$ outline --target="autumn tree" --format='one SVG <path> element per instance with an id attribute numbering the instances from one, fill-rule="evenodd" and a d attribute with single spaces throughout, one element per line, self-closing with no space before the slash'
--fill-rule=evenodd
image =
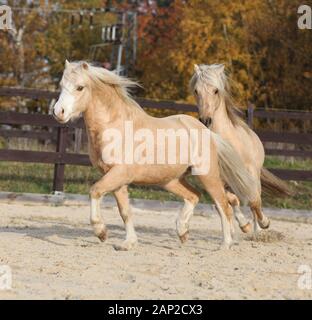
<path id="1" fill-rule="evenodd" d="M 177 0 L 172 3 L 170 7 L 158 13 L 156 17 L 145 18 L 145 23 L 139 52 L 140 66 L 138 66 L 142 81 L 146 89 L 146 95 L 155 98 L 167 98 L 179 100 L 193 101 L 188 89 L 188 82 L 193 72 L 193 64 L 198 63 L 224 63 L 231 74 L 234 86 L 234 94 L 239 98 L 242 105 L 246 105 L 247 101 L 251 101 L 262 107 L 301 108 L 311 108 L 312 103 L 311 84 L 312 57 L 311 53 L 312 33 L 308 30 L 298 30 L 297 25 L 297 10 L 301 1 L 293 0 L 256 0 L 252 1 L 230 0 L 191 0 L 187 1 Z"/>
<path id="2" fill-rule="evenodd" d="M 288 108 L 311 108 L 312 102 L 312 57 L 311 53 L 312 37 L 312 30 L 299 30 L 297 26 L 299 0 L 196 0 L 120 1 L 88 0 L 83 2 L 59 0 L 48 2 L 49 10 L 35 11 L 14 11 L 13 19 L 16 27 L 16 32 L 0 32 L 0 85 L 19 85 L 33 87 L 55 88 L 63 70 L 65 57 L 73 60 L 88 59 L 91 44 L 100 42 L 100 28 L 90 29 L 85 19 L 82 26 L 70 28 L 70 15 L 50 10 L 54 6 L 65 9 L 78 9 L 100 7 L 109 4 L 123 10 L 138 10 L 138 56 L 134 75 L 146 89 L 138 94 L 152 98 L 180 100 L 194 102 L 188 88 L 188 82 L 193 73 L 194 64 L 225 63 L 233 81 L 233 92 L 244 107 L 249 100 L 261 107 Z M 18 5 L 27 8 L 29 1 L 21 0 Z M 111 18 L 99 16 L 99 23 Z M 9 0 L 7 4 L 12 5 L 17 1 Z M 44 9 L 44 1 L 40 7 Z"/>

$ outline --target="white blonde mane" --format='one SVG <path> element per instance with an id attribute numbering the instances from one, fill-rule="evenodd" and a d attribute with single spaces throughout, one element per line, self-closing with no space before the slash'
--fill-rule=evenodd
<path id="1" fill-rule="evenodd" d="M 130 89 L 134 87 L 139 87 L 140 85 L 136 82 L 132 80 L 122 76 L 120 76 L 113 72 L 101 67 L 97 67 L 91 64 L 84 61 L 77 62 L 71 62 L 70 65 L 73 69 L 72 72 L 79 72 L 79 75 L 83 77 L 87 85 L 97 90 L 105 90 L 107 85 L 112 86 L 116 91 L 120 98 L 129 105 L 141 108 L 132 97 L 130 93 Z"/>
<path id="2" fill-rule="evenodd" d="M 218 90 L 220 97 L 224 100 L 227 113 L 230 120 L 235 126 L 238 125 L 243 127 L 248 128 L 248 127 L 238 114 L 242 111 L 236 106 L 231 93 L 231 88 L 229 83 L 229 79 L 224 71 L 224 66 L 221 64 L 217 64 L 207 65 L 201 64 L 203 65 L 195 66 L 195 72 L 190 81 L 190 89 L 193 94 L 195 90 L 199 85 L 203 90 L 206 90 L 208 85 L 214 87 Z"/>
<path id="3" fill-rule="evenodd" d="M 228 84 L 228 80 L 226 74 L 222 71 L 221 73 L 218 71 L 223 69 L 223 65 L 219 64 L 206 65 L 202 64 L 196 67 L 196 70 L 190 82 L 190 87 L 193 92 L 196 86 L 200 86 L 205 89 L 208 84 L 218 89 L 220 93 L 224 96 L 230 94 L 230 89 Z"/>

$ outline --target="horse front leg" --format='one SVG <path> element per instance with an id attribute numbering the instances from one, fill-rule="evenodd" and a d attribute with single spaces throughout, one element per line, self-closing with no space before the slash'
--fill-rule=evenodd
<path id="1" fill-rule="evenodd" d="M 126 233 L 126 238 L 124 242 L 120 245 L 115 245 L 115 249 L 118 250 L 129 250 L 137 245 L 137 236 L 134 227 L 133 220 L 133 216 L 131 208 L 129 201 L 128 188 L 127 186 L 124 186 L 114 192 L 115 199 L 116 199 L 120 215 L 125 225 Z"/>
<path id="2" fill-rule="evenodd" d="M 117 167 L 113 167 L 97 182 L 91 187 L 90 192 L 90 198 L 91 208 L 90 221 L 93 228 L 95 234 L 101 241 L 105 241 L 107 238 L 107 229 L 104 222 L 103 218 L 100 213 L 100 203 L 102 198 L 106 193 L 115 191 L 120 188 L 128 182 L 124 173 L 124 169 Z"/>
<path id="3" fill-rule="evenodd" d="M 107 229 L 104 223 L 103 217 L 101 216 L 100 211 L 100 204 L 102 197 L 96 198 L 92 198 L 91 196 L 91 209 L 90 222 L 93 228 L 95 234 L 102 242 L 106 240 L 107 238 Z"/>

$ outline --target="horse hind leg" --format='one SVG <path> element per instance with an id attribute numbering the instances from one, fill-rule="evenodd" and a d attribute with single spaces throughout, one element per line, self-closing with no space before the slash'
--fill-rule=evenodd
<path id="1" fill-rule="evenodd" d="M 234 213 L 234 215 L 238 223 L 241 230 L 245 233 L 249 233 L 251 230 L 251 226 L 250 222 L 246 219 L 240 208 L 240 202 L 236 195 L 228 191 L 227 190 L 226 194 L 228 201 L 231 205 L 233 209 Z"/>
<path id="2" fill-rule="evenodd" d="M 254 218 L 254 231 L 255 233 L 259 231 L 259 227 L 258 227 L 259 225 L 261 229 L 268 229 L 270 225 L 270 221 L 268 217 L 263 214 L 261 204 L 261 198 L 259 197 L 258 199 L 250 203 L 250 208 L 253 214 Z"/>
<path id="3" fill-rule="evenodd" d="M 183 177 L 179 179 L 173 180 L 164 186 L 166 190 L 184 199 L 184 206 L 181 211 L 180 211 L 176 220 L 176 228 L 178 236 L 181 242 L 184 243 L 188 240 L 189 234 L 189 222 L 193 214 L 195 207 L 199 200 L 200 196 L 200 192 L 193 188 Z"/>
<path id="4" fill-rule="evenodd" d="M 258 193 L 257 198 L 249 203 L 249 206 L 251 210 L 253 215 L 254 225 L 254 233 L 258 233 L 261 229 L 265 229 L 269 228 L 270 222 L 269 218 L 264 215 L 262 211 L 261 196 L 261 187 L 260 174 L 253 168 L 249 168 L 249 170 L 253 176 L 258 182 Z"/>

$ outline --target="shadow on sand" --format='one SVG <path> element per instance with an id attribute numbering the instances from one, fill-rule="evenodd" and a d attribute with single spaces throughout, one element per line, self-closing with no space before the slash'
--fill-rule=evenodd
<path id="1" fill-rule="evenodd" d="M 50 238 L 56 236 L 62 239 L 82 240 L 84 244 L 78 244 L 81 246 L 88 246 L 97 245 L 101 242 L 93 235 L 92 227 L 87 225 L 81 226 L 82 225 L 76 226 L 65 223 L 51 221 L 47 221 L 47 226 L 17 226 L 11 225 L 4 227 L 0 227 L 0 233 L 14 233 L 21 234 L 26 236 L 44 241 L 60 246 L 66 246 L 68 245 L 61 242 L 57 242 L 55 238 Z M 179 241 L 174 228 L 161 228 L 138 225 L 135 228 L 139 238 L 139 242 L 142 244 L 171 249 L 179 244 Z M 197 249 L 206 249 L 204 248 L 200 248 L 191 240 L 202 241 L 206 241 L 219 242 L 221 239 L 221 234 L 214 232 L 208 236 L 208 231 L 200 230 L 191 230 L 191 236 L 188 242 L 188 245 Z M 125 230 L 123 226 L 108 224 L 109 238 L 122 242 L 125 237 Z"/>

